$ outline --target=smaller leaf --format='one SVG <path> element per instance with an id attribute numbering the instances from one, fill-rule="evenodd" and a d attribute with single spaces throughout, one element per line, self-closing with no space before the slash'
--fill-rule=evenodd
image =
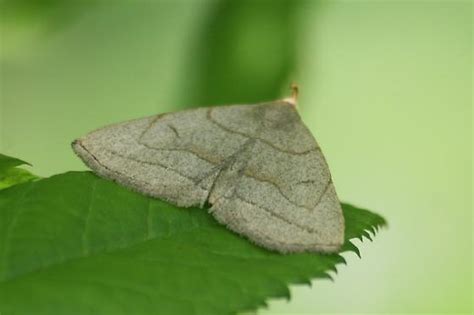
<path id="1" fill-rule="evenodd" d="M 2 154 L 0 152 L 0 190 L 18 184 L 31 181 L 39 178 L 39 177 L 26 170 L 16 167 L 22 165 L 31 165 L 31 164 L 22 160 Z"/>
<path id="2" fill-rule="evenodd" d="M 0 153 L 0 172 L 4 171 L 3 170 L 12 168 L 17 166 L 24 165 L 30 165 L 31 167 L 31 164 L 22 160 L 12 157 L 5 155 Z"/>

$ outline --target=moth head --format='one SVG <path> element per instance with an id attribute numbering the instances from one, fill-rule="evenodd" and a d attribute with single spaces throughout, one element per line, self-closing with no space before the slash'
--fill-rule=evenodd
<path id="1" fill-rule="evenodd" d="M 298 85 L 296 83 L 292 83 L 290 86 L 291 92 L 291 96 L 283 99 L 283 101 L 295 108 L 297 107 L 297 101 L 298 97 L 299 89 Z"/>

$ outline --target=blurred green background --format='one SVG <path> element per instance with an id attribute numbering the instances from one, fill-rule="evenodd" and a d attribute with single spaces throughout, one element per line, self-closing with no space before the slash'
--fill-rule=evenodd
<path id="1" fill-rule="evenodd" d="M 346 313 L 472 313 L 472 63 L 472 1 L 154 1 L 110 0 L 68 1 L 2 0 L 0 4 L 1 49 L 0 64 L 0 152 L 33 162 L 35 173 L 45 176 L 69 170 L 86 169 L 70 150 L 70 140 L 91 130 L 109 123 L 195 106 L 264 101 L 287 96 L 290 81 L 300 84 L 300 113 L 322 146 L 331 168 L 338 193 L 342 200 L 376 211 L 388 218 L 390 229 L 381 232 L 373 243 L 360 243 L 363 259 L 347 254 L 348 266 L 341 266 L 335 282 L 315 281 L 312 288 L 292 285 L 292 301 L 272 300 L 268 309 L 260 310 L 258 314 Z"/>

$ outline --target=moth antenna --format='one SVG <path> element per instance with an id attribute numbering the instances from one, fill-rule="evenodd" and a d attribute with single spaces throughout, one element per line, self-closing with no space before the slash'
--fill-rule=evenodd
<path id="1" fill-rule="evenodd" d="M 286 98 L 282 100 L 288 103 L 295 108 L 296 108 L 297 104 L 297 101 L 299 92 L 299 88 L 297 84 L 295 83 L 291 83 L 290 87 L 291 91 L 291 96 L 287 98 Z"/>

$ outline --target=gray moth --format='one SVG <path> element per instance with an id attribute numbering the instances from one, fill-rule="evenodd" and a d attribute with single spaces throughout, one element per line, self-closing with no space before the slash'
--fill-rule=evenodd
<path id="1" fill-rule="evenodd" d="M 328 166 L 317 142 L 300 118 L 295 105 L 295 97 L 282 100 L 249 105 L 234 105 L 193 109 L 151 116 L 103 127 L 73 141 L 72 146 L 76 154 L 99 176 L 112 180 L 143 194 L 162 199 L 181 207 L 210 206 L 209 211 L 217 220 L 231 230 L 244 236 L 253 242 L 265 248 L 283 253 L 300 252 L 336 252 L 344 242 L 344 219 Z"/>

